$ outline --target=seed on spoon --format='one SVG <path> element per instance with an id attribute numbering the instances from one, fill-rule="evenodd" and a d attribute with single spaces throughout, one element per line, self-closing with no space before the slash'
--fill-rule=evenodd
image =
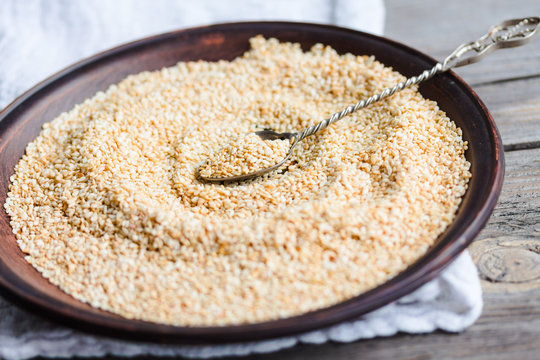
<path id="1" fill-rule="evenodd" d="M 204 178 L 225 178 L 249 174 L 271 166 L 277 163 L 286 157 L 291 146 L 292 139 L 263 139 L 258 135 L 254 133 L 250 133 L 242 135 L 213 152 L 208 158 L 206 162 L 199 167 L 198 171 L 199 175 Z"/>

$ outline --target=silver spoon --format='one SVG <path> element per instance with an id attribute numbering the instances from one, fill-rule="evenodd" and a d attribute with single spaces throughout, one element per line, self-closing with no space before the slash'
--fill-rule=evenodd
<path id="1" fill-rule="evenodd" d="M 396 92 L 429 79 L 440 72 L 444 72 L 452 68 L 466 65 L 477 62 L 496 49 L 520 46 L 530 41 L 537 30 L 540 20 L 537 16 L 528 18 L 507 20 L 496 26 L 492 27 L 489 32 L 475 41 L 467 43 L 461 45 L 440 63 L 438 63 L 431 69 L 423 71 L 420 75 L 412 77 L 389 88 L 384 89 L 381 93 L 372 96 L 333 114 L 328 118 L 299 132 L 290 132 L 278 133 L 271 130 L 264 130 L 255 132 L 262 140 L 294 139 L 286 156 L 279 162 L 271 166 L 246 174 L 224 177 L 205 177 L 200 174 L 200 166 L 197 170 L 197 174 L 200 179 L 207 182 L 222 182 L 222 183 L 243 181 L 263 175 L 278 168 L 288 160 L 297 144 L 303 139 L 324 129 L 333 123 L 352 113 L 373 103 L 392 95 Z"/>

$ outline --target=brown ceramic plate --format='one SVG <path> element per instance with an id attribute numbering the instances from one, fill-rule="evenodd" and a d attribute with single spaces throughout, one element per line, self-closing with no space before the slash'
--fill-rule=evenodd
<path id="1" fill-rule="evenodd" d="M 262 323 L 222 327 L 176 327 L 126 319 L 113 314 L 95 309 L 70 297 L 45 279 L 25 261 L 12 233 L 8 217 L 3 208 L 0 214 L 0 290 L 16 304 L 55 321 L 86 331 L 126 338 L 162 342 L 206 342 L 213 343 L 265 339 L 299 333 L 323 327 L 358 316 L 388 303 L 412 291 L 434 277 L 471 242 L 488 220 L 501 190 L 503 175 L 503 152 L 499 134 L 489 113 L 472 89 L 453 73 L 446 73 L 424 83 L 420 88 L 423 95 L 438 102 L 439 106 L 462 128 L 464 138 L 470 143 L 467 156 L 472 165 L 472 178 L 456 219 L 426 255 L 395 278 L 368 292 L 340 304 L 294 317 Z M 10 176 L 15 165 L 24 153 L 26 144 L 34 139 L 40 131 L 41 125 L 101 90 L 131 74 L 173 65 L 179 61 L 233 59 L 248 50 L 248 38 L 259 34 L 285 41 L 299 42 L 305 50 L 318 42 L 333 46 L 339 53 L 372 54 L 380 61 L 407 76 L 416 75 L 435 64 L 433 59 L 415 50 L 387 39 L 333 26 L 280 22 L 250 22 L 226 24 L 183 30 L 147 38 L 109 50 L 71 66 L 34 87 L 17 99 L 0 113 L 0 204 L 5 202 Z"/>

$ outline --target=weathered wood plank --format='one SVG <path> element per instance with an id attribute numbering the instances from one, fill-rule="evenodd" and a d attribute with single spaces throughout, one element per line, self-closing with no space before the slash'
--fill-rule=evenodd
<path id="1" fill-rule="evenodd" d="M 499 0 L 478 0 L 434 1 L 412 0 L 408 1 L 392 0 L 386 0 L 387 16 L 385 28 L 386 36 L 416 48 L 438 59 L 442 59 L 462 43 L 473 40 L 484 34 L 491 26 L 507 19 L 540 15 L 540 1 L 520 0 L 511 1 Z M 504 50 L 489 56 L 480 63 L 458 69 L 456 72 L 472 85 L 504 79 L 520 78 L 540 74 L 540 38 L 536 38 L 534 42 L 523 47 Z"/>
<path id="2" fill-rule="evenodd" d="M 540 140 L 540 77 L 532 78 L 473 87 L 476 92 L 485 103 L 495 120 L 501 134 L 504 145 L 536 142 Z M 538 65 L 540 68 L 540 61 Z"/>
<path id="3" fill-rule="evenodd" d="M 536 333 L 513 333 L 508 331 L 501 337 L 498 331 L 489 332 L 482 330 L 458 335 L 439 333 L 428 335 L 399 335 L 389 340 L 382 338 L 350 344 L 328 344 L 316 346 L 300 346 L 275 354 L 253 356 L 249 359 L 258 360 L 278 359 L 283 360 L 298 359 L 347 359 L 378 360 L 383 359 L 424 360 L 428 359 L 447 360 L 463 359 L 486 360 L 504 360 L 513 359 L 528 360 L 538 359 L 539 346 Z M 531 322 L 531 325 L 540 326 L 540 321 Z M 497 321 L 505 322 L 502 318 Z M 475 339 L 474 343 L 471 338 Z"/>
<path id="4" fill-rule="evenodd" d="M 517 296 L 534 291 L 540 294 L 540 149 L 506 152 L 507 163 L 505 180 L 502 197 L 487 226 L 479 238 L 471 247 L 471 253 L 478 266 L 479 272 L 483 279 L 483 287 L 487 294 L 502 292 L 506 295 L 510 293 L 518 293 Z M 540 300 L 534 304 L 540 305 Z"/>

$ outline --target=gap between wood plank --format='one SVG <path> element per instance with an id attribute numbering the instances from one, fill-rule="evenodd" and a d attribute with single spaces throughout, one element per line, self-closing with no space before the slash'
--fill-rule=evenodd
<path id="1" fill-rule="evenodd" d="M 532 74 L 534 75 L 518 76 L 509 78 L 493 80 L 489 81 L 474 83 L 473 83 L 468 84 L 474 87 L 479 87 L 483 86 L 501 84 L 510 82 L 514 81 L 525 80 L 540 78 L 540 74 Z"/>
<path id="2" fill-rule="evenodd" d="M 529 142 L 517 143 L 513 144 L 503 145 L 503 148 L 505 152 L 515 151 L 522 150 L 526 150 L 540 148 L 540 141 L 531 141 Z"/>

